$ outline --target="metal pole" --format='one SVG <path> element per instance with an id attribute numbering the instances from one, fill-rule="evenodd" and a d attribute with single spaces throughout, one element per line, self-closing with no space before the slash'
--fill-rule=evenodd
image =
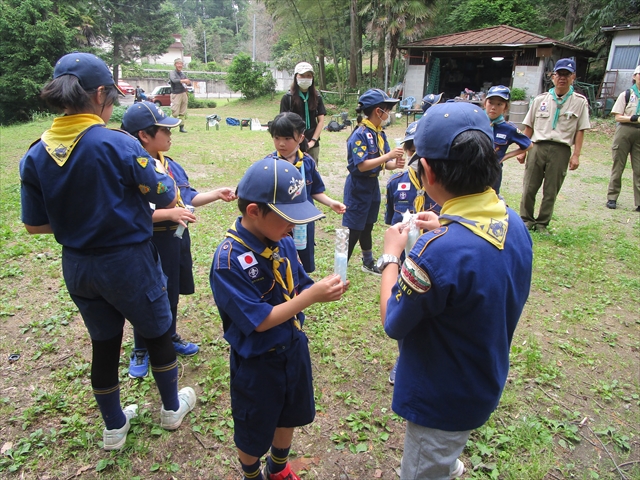
<path id="1" fill-rule="evenodd" d="M 206 30 L 203 30 L 204 46 L 204 61 L 206 65 L 207 63 L 207 53 L 206 36 Z"/>
<path id="2" fill-rule="evenodd" d="M 252 59 L 255 63 L 256 57 L 256 14 L 254 14 L 253 19 L 253 52 Z"/>

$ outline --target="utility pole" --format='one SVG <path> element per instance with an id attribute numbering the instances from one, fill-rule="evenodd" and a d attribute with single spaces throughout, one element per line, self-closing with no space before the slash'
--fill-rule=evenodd
<path id="1" fill-rule="evenodd" d="M 256 57 L 256 14 L 254 14 L 253 19 L 253 50 L 252 59 L 255 63 Z"/>
<path id="2" fill-rule="evenodd" d="M 204 63 L 207 64 L 207 52 L 206 35 L 206 31 L 207 30 L 203 29 L 204 48 Z"/>

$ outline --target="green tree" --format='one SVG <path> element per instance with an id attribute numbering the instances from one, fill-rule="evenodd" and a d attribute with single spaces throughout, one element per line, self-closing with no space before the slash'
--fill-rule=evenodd
<path id="1" fill-rule="evenodd" d="M 265 64 L 253 62 L 250 56 L 244 53 L 240 53 L 233 60 L 228 70 L 226 81 L 227 85 L 234 91 L 240 91 L 245 98 L 252 99 L 275 91 L 275 82 L 271 74 L 268 70 Z"/>
<path id="2" fill-rule="evenodd" d="M 0 106 L 0 123 L 5 123 L 28 119 L 31 111 L 43 108 L 38 97 L 40 90 L 51 77 L 55 61 L 71 49 L 77 30 L 68 26 L 64 18 L 58 14 L 55 4 L 50 0 L 0 0 L 0 31 L 2 35 L 0 42 Z"/>
<path id="3" fill-rule="evenodd" d="M 179 32 L 180 27 L 174 7 L 169 3 L 163 0 L 129 0 L 125 2 L 118 0 L 95 0 L 86 5 L 87 11 L 87 17 L 91 19 L 92 33 L 94 38 L 111 46 L 107 57 L 113 68 L 114 78 L 118 80 L 118 69 L 119 65 L 133 62 L 136 58 L 163 54 L 174 41 L 172 34 Z M 90 46 L 98 46 L 96 42 L 87 41 Z"/>
<path id="4" fill-rule="evenodd" d="M 533 0 L 464 0 L 447 17 L 446 22 L 453 32 L 484 28 L 503 24 L 537 33 L 540 29 L 539 15 Z"/>

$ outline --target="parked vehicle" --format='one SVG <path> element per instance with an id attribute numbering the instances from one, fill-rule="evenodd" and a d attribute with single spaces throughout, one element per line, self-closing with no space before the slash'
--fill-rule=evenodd
<path id="1" fill-rule="evenodd" d="M 118 80 L 118 84 L 119 88 L 127 95 L 133 95 L 135 92 L 135 88 L 128 83 L 123 81 Z"/>
<path id="2" fill-rule="evenodd" d="M 148 101 L 155 103 L 158 106 L 170 106 L 171 102 L 170 96 L 171 90 L 171 86 L 156 86 L 151 94 L 147 95 Z"/>

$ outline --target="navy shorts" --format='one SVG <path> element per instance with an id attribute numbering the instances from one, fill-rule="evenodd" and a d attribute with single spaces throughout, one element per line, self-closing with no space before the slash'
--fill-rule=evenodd
<path id="1" fill-rule="evenodd" d="M 315 416 L 315 408 L 310 357 L 307 338 L 303 333 L 288 347 L 278 347 L 275 351 L 247 359 L 241 357 L 231 349 L 230 358 L 230 387 L 232 411 L 234 422 L 234 440 L 238 449 L 251 456 L 260 457 L 270 450 L 276 427 L 291 428 L 306 425 L 312 422 Z"/>
<path id="2" fill-rule="evenodd" d="M 164 334 L 171 325 L 172 319 L 167 292 L 167 281 L 161 267 L 160 258 L 154 245 L 149 241 L 140 244 L 125 246 L 80 250 L 64 247 L 62 258 L 63 275 L 69 294 L 79 309 L 92 340 L 103 341 L 113 338 L 122 332 L 126 317 L 144 338 L 156 338 Z"/>

